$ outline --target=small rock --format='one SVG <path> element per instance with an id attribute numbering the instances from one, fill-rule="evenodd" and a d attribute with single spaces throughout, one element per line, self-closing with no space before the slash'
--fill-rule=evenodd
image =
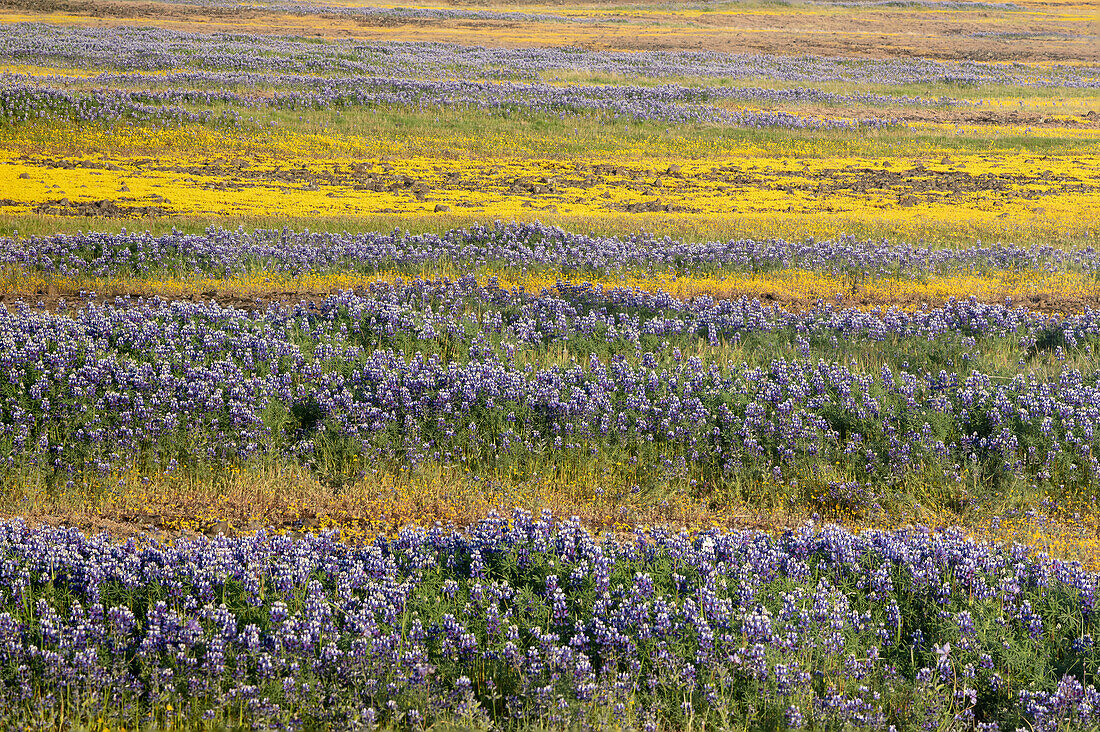
<path id="1" fill-rule="evenodd" d="M 435 205 L 434 210 L 436 212 L 447 212 L 451 210 L 449 206 L 445 204 L 439 203 Z"/>
<path id="2" fill-rule="evenodd" d="M 231 527 L 227 521 L 222 520 L 214 523 L 206 528 L 204 533 L 208 536 L 212 537 L 217 536 L 231 536 Z"/>
<path id="3" fill-rule="evenodd" d="M 25 172 L 23 172 L 17 177 L 20 179 L 29 180 L 30 178 L 29 174 Z"/>

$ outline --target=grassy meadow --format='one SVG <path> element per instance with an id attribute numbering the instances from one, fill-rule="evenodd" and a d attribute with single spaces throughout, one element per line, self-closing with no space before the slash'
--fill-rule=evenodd
<path id="1" fill-rule="evenodd" d="M 1100 725 L 1096 596 L 1100 567 L 1100 72 L 1093 7 L 1079 2 L 719 2 L 338 4 L 17 0 L 0 8 L 0 726 L 25 729 L 1090 730 Z"/>

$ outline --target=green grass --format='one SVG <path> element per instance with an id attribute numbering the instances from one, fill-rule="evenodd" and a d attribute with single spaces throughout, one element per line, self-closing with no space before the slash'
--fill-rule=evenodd
<path id="1" fill-rule="evenodd" d="M 331 132 L 360 136 L 400 148 L 406 147 L 410 132 L 418 137 L 416 153 L 423 138 L 436 139 L 433 149 L 458 155 L 525 158 L 582 159 L 603 156 L 632 159 L 698 159 L 746 154 L 798 158 L 849 156 L 865 158 L 901 158 L 948 152 L 997 152 L 1060 155 L 1095 154 L 1095 139 L 1044 136 L 1042 129 L 1025 136 L 1006 134 L 996 127 L 959 135 L 940 131 L 897 127 L 877 130 L 794 130 L 775 128 L 750 129 L 698 124 L 674 124 L 656 121 L 609 120 L 591 116 L 560 116 L 520 110 L 507 115 L 483 110 L 423 110 L 386 106 L 323 110 L 250 110 L 250 116 L 276 122 L 277 129 L 316 134 Z M 215 114 L 228 111 L 229 107 L 214 107 Z"/>
<path id="2" fill-rule="evenodd" d="M 560 116 L 520 109 L 510 112 L 458 108 L 425 110 L 391 105 L 356 106 L 326 109 L 239 108 L 231 105 L 180 105 L 195 112 L 209 109 L 217 117 L 233 110 L 262 124 L 244 123 L 244 132 L 275 129 L 299 133 L 356 135 L 377 144 L 419 155 L 430 148 L 440 155 L 564 159 L 582 159 L 602 156 L 632 159 L 698 159 L 745 154 L 797 158 L 848 156 L 867 158 L 901 158 L 948 152 L 992 152 L 1058 155 L 1095 154 L 1096 139 L 1044 135 L 1042 128 L 1026 135 L 993 127 L 956 134 L 934 129 L 895 127 L 877 130 L 793 130 L 777 128 L 749 129 L 706 124 L 676 124 L 658 121 L 613 120 L 603 115 L 589 114 Z M 0 136 L 18 144 L 56 144 L 47 125 L 0 122 Z M 843 118 L 844 108 L 829 111 Z M 775 106 L 749 103 L 750 108 Z M 211 122 L 223 128 L 225 122 Z M 1043 113 L 1059 113 L 1055 108 Z"/>
<path id="3" fill-rule="evenodd" d="M 821 240 L 846 234 L 861 239 L 886 239 L 893 243 L 919 243 L 930 246 L 963 247 L 980 242 L 1013 244 L 1025 247 L 1051 244 L 1068 249 L 1100 246 L 1100 228 L 1049 230 L 1015 228 L 1011 222 L 998 229 L 928 221 L 921 230 L 907 227 L 903 230 L 878 222 L 850 219 L 786 219 L 778 217 L 642 213 L 600 213 L 577 215 L 533 211 L 524 216 L 507 220 L 536 221 L 573 231 L 609 236 L 641 232 L 692 242 L 725 241 L 738 238 L 799 240 L 811 235 Z M 357 233 L 405 231 L 415 234 L 442 234 L 453 229 L 487 223 L 484 216 L 474 213 L 449 212 L 417 214 L 372 214 L 357 216 L 180 216 L 131 218 L 0 214 L 0 236 L 46 236 L 92 231 L 113 233 L 147 231 L 156 236 L 174 231 L 198 235 L 212 226 L 234 230 L 283 229 Z"/>

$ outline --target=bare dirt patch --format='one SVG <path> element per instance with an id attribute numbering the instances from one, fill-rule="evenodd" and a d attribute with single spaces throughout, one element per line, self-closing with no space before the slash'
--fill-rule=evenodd
<path id="1" fill-rule="evenodd" d="M 141 218 L 167 215 L 168 211 L 162 207 L 135 203 L 136 199 L 125 197 L 113 200 L 70 201 L 66 198 L 49 201 L 36 205 L 33 210 L 38 214 L 65 216 L 100 217 L 119 219 L 124 218 Z"/>

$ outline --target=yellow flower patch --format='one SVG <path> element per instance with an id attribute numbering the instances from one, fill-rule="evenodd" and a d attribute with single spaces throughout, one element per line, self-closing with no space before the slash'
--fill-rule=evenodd
<path id="1" fill-rule="evenodd" d="M 361 135 L 326 135 L 273 131 L 261 139 L 195 125 L 173 129 L 122 127 L 112 131 L 59 129 L 62 140 L 44 132 L 38 140 L 12 141 L 0 148 L 0 214 L 142 216 L 301 217 L 452 212 L 477 214 L 480 219 L 534 218 L 543 215 L 661 214 L 676 217 L 792 216 L 864 221 L 897 228 L 918 228 L 931 222 L 992 230 L 1029 228 L 1066 232 L 1086 230 L 1100 212 L 1100 154 L 1054 155 L 1000 151 L 962 154 L 933 151 L 888 158 L 825 155 L 777 156 L 730 149 L 702 159 L 591 157 L 579 159 L 460 155 L 407 155 L 380 140 Z M 455 147 L 461 150 L 469 141 L 459 138 Z"/>

